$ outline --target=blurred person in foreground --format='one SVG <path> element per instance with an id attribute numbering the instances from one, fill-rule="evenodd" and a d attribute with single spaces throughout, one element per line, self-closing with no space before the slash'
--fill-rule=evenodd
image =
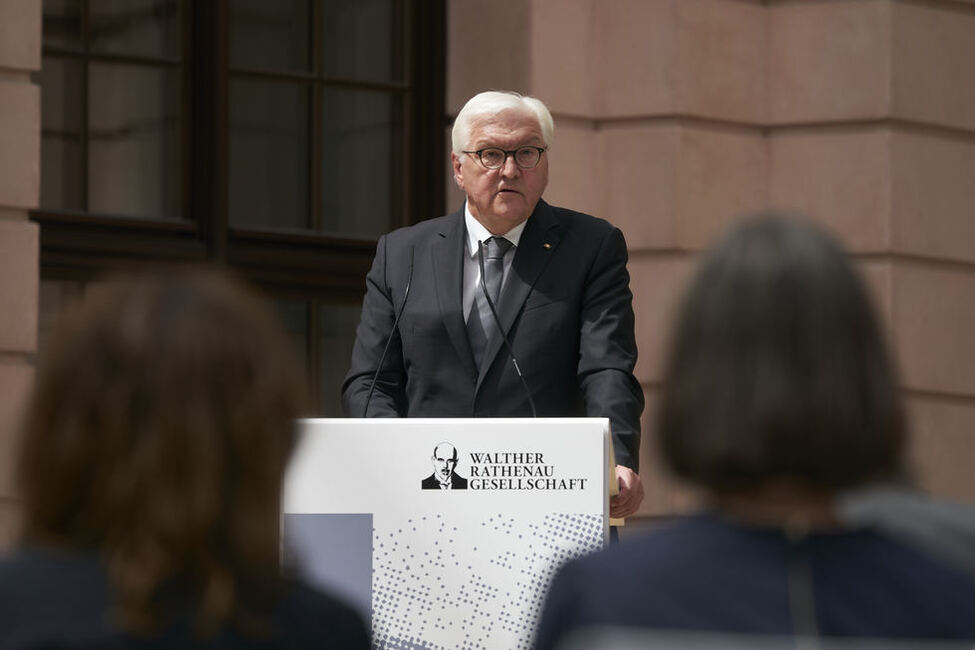
<path id="1" fill-rule="evenodd" d="M 619 631 L 671 632 L 676 630 L 814 639 L 862 637 L 920 639 L 975 639 L 975 579 L 937 557 L 876 531 L 841 525 L 834 496 L 868 482 L 905 477 L 905 429 L 893 365 L 864 285 L 838 245 L 810 222 L 776 215 L 760 215 L 741 222 L 705 256 L 687 292 L 673 331 L 656 423 L 659 456 L 674 474 L 704 492 L 708 506 L 701 512 L 665 523 L 643 537 L 565 565 L 553 582 L 538 631 L 538 648 L 573 647 L 572 641 L 601 628 L 603 642 Z"/>
<path id="2" fill-rule="evenodd" d="M 21 444 L 18 475 L 23 514 L 22 544 L 0 564 L 0 648 L 53 647 L 168 647 L 237 648 L 369 647 L 368 634 L 359 616 L 340 602 L 280 575 L 280 485 L 294 441 L 293 421 L 303 407 L 303 387 L 292 356 L 272 317 L 259 301 L 229 279 L 213 272 L 182 271 L 135 280 L 110 283 L 65 317 L 40 369 Z"/>

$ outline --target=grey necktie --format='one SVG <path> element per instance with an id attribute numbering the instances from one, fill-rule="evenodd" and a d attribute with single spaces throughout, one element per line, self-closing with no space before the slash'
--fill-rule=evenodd
<path id="1" fill-rule="evenodd" d="M 503 259 L 505 254 L 513 244 L 507 239 L 500 237 L 491 237 L 484 241 L 483 251 L 484 255 L 484 267 L 483 276 L 481 280 L 496 308 L 503 279 Z M 467 322 L 468 335 L 476 365 L 480 367 L 484 350 L 488 339 L 487 332 L 491 331 L 493 318 L 482 288 L 478 286 L 475 290 L 475 296 Z"/>

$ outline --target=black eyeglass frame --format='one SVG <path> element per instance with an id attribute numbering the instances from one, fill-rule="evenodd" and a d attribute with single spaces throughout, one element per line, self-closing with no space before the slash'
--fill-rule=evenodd
<path id="1" fill-rule="evenodd" d="M 523 145 L 514 150 L 505 150 L 499 147 L 485 147 L 479 150 L 471 151 L 464 150 L 462 153 L 470 155 L 476 155 L 479 163 L 485 168 L 491 170 L 496 170 L 504 167 L 509 156 L 514 160 L 517 166 L 521 169 L 533 169 L 541 162 L 542 156 L 547 151 L 548 147 L 540 147 L 532 145 Z M 516 155 L 518 151 L 525 149 L 535 149 L 538 153 L 538 158 L 534 165 L 526 166 L 519 163 Z M 503 153 L 504 157 L 500 164 L 494 167 L 488 165 L 483 161 L 482 154 L 486 151 L 499 151 Z"/>

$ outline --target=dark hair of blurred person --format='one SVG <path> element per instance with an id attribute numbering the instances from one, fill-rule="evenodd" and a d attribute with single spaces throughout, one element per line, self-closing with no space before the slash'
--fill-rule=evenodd
<path id="1" fill-rule="evenodd" d="M 284 625 L 301 628 L 313 642 L 337 639 L 366 648 L 368 641 L 360 619 L 336 600 L 282 580 L 279 567 L 281 482 L 294 441 L 293 420 L 304 408 L 305 389 L 295 359 L 267 308 L 236 283 L 216 272 L 183 270 L 110 283 L 91 292 L 84 305 L 65 315 L 41 365 L 22 440 L 18 477 L 23 506 L 23 562 L 14 558 L 0 574 L 33 581 L 29 567 L 41 565 L 40 575 L 58 575 L 44 561 L 60 562 L 66 590 L 74 588 L 72 555 L 94 559 L 105 575 L 108 626 L 137 638 L 162 633 L 171 625 L 183 626 L 192 637 L 233 643 L 236 634 L 272 641 Z M 281 601 L 293 612 L 306 607 L 305 620 L 275 620 Z M 32 589 L 25 584 L 8 586 L 11 600 Z M 29 599 L 11 604 L 29 619 Z M 21 634 L 32 634 L 20 619 Z M 46 613 L 56 620 L 54 603 Z M 316 639 L 313 627 L 326 635 Z M 72 631 L 84 639 L 85 629 Z"/>
<path id="2" fill-rule="evenodd" d="M 660 525 L 644 536 L 563 566 L 550 588 L 536 642 L 543 650 L 598 629 L 832 637 L 975 638 L 975 580 L 919 548 L 872 530 L 843 526 L 834 499 L 843 490 L 869 481 L 904 478 L 906 437 L 894 368 L 879 324 L 862 281 L 838 245 L 814 224 L 798 218 L 764 213 L 742 221 L 704 255 L 677 314 L 662 384 L 655 433 L 662 464 L 706 496 L 705 510 Z"/>
<path id="3" fill-rule="evenodd" d="M 821 230 L 798 219 L 758 219 L 735 228 L 704 260 L 681 305 L 665 371 L 657 423 L 659 450 L 667 465 L 679 476 L 718 495 L 763 485 L 770 479 L 785 478 L 824 493 L 904 472 L 904 426 L 895 375 L 885 341 L 864 285 L 837 244 Z"/>

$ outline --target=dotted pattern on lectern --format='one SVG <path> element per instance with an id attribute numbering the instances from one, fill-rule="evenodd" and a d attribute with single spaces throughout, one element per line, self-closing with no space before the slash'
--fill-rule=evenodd
<path id="1" fill-rule="evenodd" d="M 453 526 L 440 514 L 380 523 L 373 530 L 373 631 L 375 647 L 399 650 L 423 648 L 430 649 L 529 648 L 548 586 L 558 568 L 567 561 L 603 547 L 603 525 L 601 516 L 566 513 L 551 513 L 533 520 L 501 514 L 486 515 L 479 525 Z"/>

